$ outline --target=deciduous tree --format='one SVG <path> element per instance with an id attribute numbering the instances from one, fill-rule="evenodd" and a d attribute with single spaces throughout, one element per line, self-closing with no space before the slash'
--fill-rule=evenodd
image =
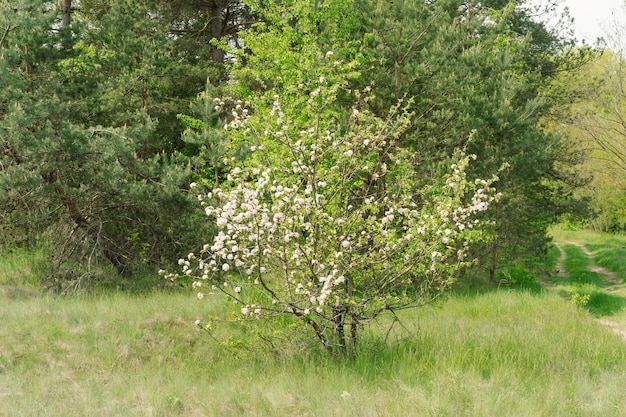
<path id="1" fill-rule="evenodd" d="M 320 74 L 317 78 L 298 81 L 284 80 L 269 106 L 261 96 L 250 102 L 249 107 L 242 103 L 234 107 L 234 120 L 227 124 L 231 142 L 247 145 L 251 154 L 243 162 L 236 158 L 226 158 L 230 169 L 225 182 L 207 194 L 198 194 L 211 223 L 215 222 L 220 232 L 197 254 L 192 253 L 178 262 L 182 265 L 182 277 L 193 276 L 199 297 L 221 294 L 230 298 L 246 320 L 288 315 L 304 323 L 328 351 L 341 354 L 354 353 L 360 330 L 368 322 L 381 314 L 424 305 L 435 299 L 453 283 L 458 270 L 472 261 L 466 257 L 469 245 L 483 236 L 477 214 L 485 211 L 496 198 L 492 184 L 497 178 L 469 180 L 465 174 L 470 157 L 462 157 L 443 178 L 434 179 L 428 187 L 417 188 L 412 155 L 398 146 L 398 138 L 410 123 L 410 101 L 390 109 L 387 119 L 379 118 L 360 106 L 369 100 L 369 92 L 346 91 L 346 78 L 353 66 L 342 64 L 330 52 L 313 54 L 314 48 L 305 59 L 293 64 L 295 71 L 311 71 Z M 348 113 L 335 107 L 337 97 L 354 96 L 357 105 Z M 176 274 L 167 274 L 170 279 L 181 278 Z M 300 91 L 309 91 L 305 98 Z"/>

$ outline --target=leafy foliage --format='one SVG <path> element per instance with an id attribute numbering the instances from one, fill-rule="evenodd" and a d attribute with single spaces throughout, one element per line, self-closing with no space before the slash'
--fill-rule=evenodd
<path id="1" fill-rule="evenodd" d="M 354 91 L 349 86 L 358 76 L 360 68 L 358 61 L 343 62 L 336 52 L 320 50 L 314 37 L 318 15 L 300 14 L 298 8 L 287 22 L 281 12 L 276 31 L 265 23 L 242 35 L 252 55 L 235 73 L 242 75 L 232 90 L 246 95 L 246 102 L 236 104 L 225 127 L 230 135 L 222 140 L 227 179 L 207 195 L 199 194 L 209 218 L 214 219 L 220 233 L 197 254 L 192 253 L 180 261 L 184 275 L 197 275 L 194 287 L 209 286 L 209 292 L 223 293 L 239 305 L 245 318 L 290 314 L 308 325 L 328 351 L 342 352 L 353 351 L 362 325 L 380 314 L 422 305 L 433 300 L 454 282 L 455 272 L 472 261 L 466 258 L 470 243 L 485 237 L 475 217 L 495 201 L 494 179 L 469 181 L 465 173 L 469 158 L 464 157 L 450 168 L 451 172 L 424 187 L 416 169 L 416 158 L 399 141 L 413 121 L 413 100 L 403 101 L 381 117 L 369 109 L 374 99 L 368 87 Z M 207 121 L 185 119 L 197 131 L 207 126 Z M 232 152 L 240 147 L 251 151 L 243 160 Z M 262 82 L 272 70 L 279 74 L 271 83 Z M 210 175 L 202 182 L 217 185 L 218 175 Z M 268 39 L 280 40 L 282 35 L 290 40 L 276 45 Z M 203 299 L 208 290 L 200 290 L 198 296 Z M 217 110 L 225 104 L 217 99 Z"/>
<path id="2" fill-rule="evenodd" d="M 1 103 L 2 175 L 3 238 L 9 242 L 33 244 L 42 236 L 47 240 L 51 252 L 50 275 L 61 288 L 67 279 L 72 281 L 95 275 L 101 259 L 112 265 L 121 275 L 129 275 L 136 268 L 172 261 L 181 244 L 189 240 L 192 218 L 190 200 L 181 188 L 189 182 L 189 169 L 172 163 L 173 159 L 162 152 L 169 145 L 163 139 L 168 123 L 153 119 L 173 109 L 162 108 L 153 112 L 150 104 L 161 87 L 150 88 L 153 78 L 137 75 L 151 66 L 138 36 L 133 43 L 126 37 L 112 37 L 114 22 L 154 34 L 140 14 L 124 14 L 115 7 L 103 19 L 102 26 L 85 28 L 79 25 L 74 28 L 82 36 L 73 44 L 72 38 L 51 30 L 57 20 L 53 8 L 33 14 L 24 2 L 13 10 L 4 10 L 10 30 L 4 40 L 0 62 Z"/>
<path id="3" fill-rule="evenodd" d="M 571 173 L 559 137 L 545 132 L 539 119 L 555 109 L 546 81 L 580 62 L 576 54 L 560 53 L 567 42 L 534 21 L 524 2 L 444 0 L 431 2 L 354 0 L 293 1 L 225 0 L 204 3 L 193 0 L 161 1 L 83 0 L 72 10 L 71 24 L 66 25 L 57 6 L 24 0 L 2 6 L 0 52 L 0 129 L 2 136 L 2 237 L 9 243 L 33 244 L 38 239 L 52 242 L 55 271 L 75 277 L 109 263 L 124 275 L 145 265 L 167 265 L 183 247 L 198 247 L 201 236 L 212 237 L 216 226 L 200 220 L 192 208 L 188 184 L 193 181 L 209 189 L 227 184 L 233 164 L 242 168 L 257 165 L 281 167 L 290 153 L 277 139 L 262 139 L 263 129 L 254 138 L 234 128 L 246 109 L 251 120 L 271 113 L 275 94 L 280 96 L 281 111 L 290 116 L 290 129 L 327 129 L 342 139 L 362 116 L 374 123 L 403 120 L 392 143 L 394 152 L 377 155 L 388 168 L 399 154 L 404 163 L 402 175 L 396 173 L 413 192 L 441 179 L 462 150 L 479 158 L 468 168 L 470 177 L 488 178 L 502 166 L 508 165 L 496 186 L 503 195 L 491 212 L 482 214 L 493 238 L 471 249 L 494 281 L 499 270 L 528 264 L 546 252 L 546 226 L 560 213 L 571 209 Z M 306 108 L 313 94 L 325 103 L 323 109 Z M 261 140 L 271 159 L 249 150 Z M 390 187 L 382 177 L 372 182 L 372 187 Z M 370 169 L 375 166 L 369 156 L 358 154 Z M 403 116 L 396 120 L 397 102 L 402 102 Z M 429 194 L 416 196 L 416 205 L 424 204 Z M 327 127 L 314 122 L 321 114 Z M 364 94 L 373 87 L 376 96 Z"/>
<path id="4" fill-rule="evenodd" d="M 256 318 L 268 315 L 291 314 L 309 324 L 326 348 L 342 352 L 355 347 L 359 330 L 363 324 L 383 313 L 428 303 L 453 282 L 454 272 L 465 265 L 467 245 L 481 235 L 472 216 L 485 210 L 494 199 L 491 181 L 466 181 L 465 170 L 469 158 L 462 159 L 445 181 L 426 190 L 416 199 L 410 158 L 392 143 L 408 120 L 408 115 L 401 112 L 386 121 L 355 109 L 344 129 L 339 130 L 332 113 L 323 111 L 334 98 L 337 85 L 314 90 L 308 103 L 310 126 L 299 124 L 275 102 L 270 115 L 260 112 L 242 124 L 243 136 L 251 141 L 260 139 L 260 144 L 251 146 L 257 154 L 246 168 L 232 167 L 227 183 L 209 193 L 205 213 L 215 220 L 220 231 L 212 242 L 204 246 L 199 258 L 192 254 L 180 261 L 185 275 L 191 275 L 196 268 L 199 275 L 193 286 L 211 285 L 212 290 L 224 293 L 240 305 L 243 316 Z M 228 273 L 237 270 L 244 281 L 231 280 Z M 267 126 L 273 115 L 275 124 Z"/>
<path id="5" fill-rule="evenodd" d="M 593 59 L 575 71 L 555 81 L 553 88 L 569 92 L 571 99 L 566 107 L 567 113 L 555 127 L 565 136 L 569 147 L 583 156 L 580 160 L 579 168 L 588 177 L 588 186 L 578 191 L 581 197 L 589 199 L 594 214 L 589 220 L 589 226 L 597 231 L 622 231 L 626 225 L 626 214 L 623 209 L 626 196 L 624 177 L 626 150 L 624 146 L 626 132 L 623 113 L 626 109 L 623 88 L 624 76 L 623 59 L 621 53 L 613 53 L 609 50 L 604 51 L 594 51 Z"/>
<path id="6" fill-rule="evenodd" d="M 419 158 L 419 176 L 426 181 L 439 173 L 440 166 L 460 147 L 479 155 L 479 163 L 473 167 L 473 175 L 487 176 L 505 162 L 511 168 L 502 173 L 497 189 L 504 194 L 496 209 L 490 213 L 490 219 L 496 222 L 494 229 L 495 239 L 476 253 L 494 280 L 498 269 L 515 264 L 520 257 L 532 259 L 546 254 L 546 230 L 558 214 L 568 209 L 567 187 L 554 179 L 563 177 L 555 163 L 561 158 L 559 138 L 544 131 L 539 122 L 541 115 L 550 110 L 549 103 L 540 96 L 545 83 L 567 61 L 551 53 L 561 40 L 530 20 L 527 10 L 512 2 L 410 2 L 406 1 L 382 6 L 368 16 L 371 30 L 361 51 L 367 62 L 367 79 L 374 79 L 381 88 L 377 109 L 383 113 L 393 100 L 404 94 L 417 99 L 412 110 L 416 116 L 401 142 Z M 472 142 L 467 140 L 475 130 Z"/>

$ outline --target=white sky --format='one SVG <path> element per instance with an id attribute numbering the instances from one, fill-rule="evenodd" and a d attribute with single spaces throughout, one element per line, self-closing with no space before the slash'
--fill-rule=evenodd
<path id="1" fill-rule="evenodd" d="M 561 11 L 565 6 L 569 9 L 571 17 L 574 18 L 573 28 L 575 32 L 575 36 L 579 42 L 583 40 L 590 45 L 594 45 L 597 37 L 603 37 L 610 48 L 624 49 L 617 44 L 624 45 L 626 39 L 616 39 L 615 34 L 621 32 L 615 28 L 620 26 L 624 35 L 621 37 L 626 37 L 626 0 L 560 0 L 560 7 Z M 530 5 L 540 5 L 544 4 L 545 0 L 529 0 Z M 558 19 L 558 16 L 552 16 L 548 21 L 548 25 L 555 24 Z"/>
<path id="2" fill-rule="evenodd" d="M 623 27 L 626 21 L 626 15 L 625 0 L 564 0 L 563 5 L 568 7 L 574 20 L 574 29 L 576 33 L 576 37 L 584 39 L 589 43 L 593 43 L 596 38 L 601 36 L 607 38 L 615 35 L 614 27 L 616 22 Z"/>

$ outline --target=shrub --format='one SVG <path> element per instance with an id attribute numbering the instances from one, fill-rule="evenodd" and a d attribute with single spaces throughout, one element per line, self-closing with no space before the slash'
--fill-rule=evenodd
<path id="1" fill-rule="evenodd" d="M 235 119 L 226 127 L 232 130 L 231 140 L 249 144 L 251 154 L 243 164 L 233 157 L 227 181 L 207 194 L 198 194 L 207 215 L 218 227 L 218 235 L 197 254 L 191 253 L 180 261 L 183 276 L 193 277 L 199 296 L 224 294 L 237 305 L 243 319 L 290 315 L 307 324 L 328 351 L 343 353 L 353 352 L 362 326 L 382 313 L 420 306 L 430 302 L 449 287 L 459 269 L 472 262 L 466 255 L 469 244 L 484 237 L 475 215 L 486 210 L 496 196 L 492 183 L 497 179 L 469 181 L 464 172 L 473 156 L 461 155 L 448 174 L 422 189 L 416 189 L 411 155 L 396 144 L 396 139 L 408 124 L 411 116 L 401 105 L 391 110 L 389 118 L 380 119 L 358 105 L 367 99 L 366 94 L 343 91 L 339 76 L 334 83 L 321 76 L 303 107 L 282 108 L 276 95 L 270 108 L 235 109 Z M 356 105 L 349 114 L 339 117 L 332 105 L 337 96 L 345 97 L 354 93 Z M 178 274 L 167 274 L 170 279 L 179 278 Z"/>

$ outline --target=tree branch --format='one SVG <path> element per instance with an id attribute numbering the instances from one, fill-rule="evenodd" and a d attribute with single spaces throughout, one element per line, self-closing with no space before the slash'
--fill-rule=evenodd
<path id="1" fill-rule="evenodd" d="M 16 28 L 14 26 L 13 28 L 10 24 L 5 31 L 1 39 L 0 40 L 0 48 L 2 48 L 10 31 Z"/>

